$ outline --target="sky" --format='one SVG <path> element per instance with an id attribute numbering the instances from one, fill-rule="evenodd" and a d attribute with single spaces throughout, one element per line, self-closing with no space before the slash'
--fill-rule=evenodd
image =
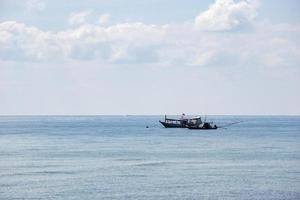
<path id="1" fill-rule="evenodd" d="M 0 115 L 142 115 L 173 114 L 238 115 L 300 115 L 300 95 L 299 91 L 300 79 L 300 1 L 296 0 L 172 0 L 81 0 L 0 0 Z"/>

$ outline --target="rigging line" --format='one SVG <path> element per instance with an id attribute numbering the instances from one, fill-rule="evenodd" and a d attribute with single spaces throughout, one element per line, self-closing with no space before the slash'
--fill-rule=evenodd
<path id="1" fill-rule="evenodd" d="M 237 122 L 229 123 L 219 127 L 219 128 L 223 128 L 236 124 L 244 122 L 245 121 L 239 121 Z"/>

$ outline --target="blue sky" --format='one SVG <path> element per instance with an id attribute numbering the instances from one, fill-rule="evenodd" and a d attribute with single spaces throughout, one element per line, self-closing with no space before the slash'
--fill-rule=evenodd
<path id="1" fill-rule="evenodd" d="M 183 1 L 159 0 L 131 0 L 127 1 L 113 0 L 62 1 L 32 0 L 15 1 L 1 0 L 0 5 L 0 114 L 166 114 L 179 114 L 183 112 L 194 114 L 281 114 L 300 115 L 298 84 L 300 86 L 300 51 L 299 40 L 300 26 L 299 1 L 295 0 L 282 1 L 278 0 L 206 0 L 202 1 L 190 0 Z"/>

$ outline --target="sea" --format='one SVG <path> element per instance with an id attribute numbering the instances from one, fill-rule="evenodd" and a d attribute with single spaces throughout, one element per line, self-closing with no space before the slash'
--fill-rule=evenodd
<path id="1" fill-rule="evenodd" d="M 207 121 L 213 121 L 220 126 L 225 126 L 234 122 L 243 121 L 236 124 L 215 130 L 168 129 L 161 126 L 158 121 L 163 120 L 165 116 L 129 116 L 0 116 L 0 200 L 36 200 L 40 199 L 71 200 L 103 200 L 107 199 L 126 200 L 144 199 L 148 200 L 221 199 L 250 199 L 277 200 L 300 199 L 300 116 L 207 116 Z"/>

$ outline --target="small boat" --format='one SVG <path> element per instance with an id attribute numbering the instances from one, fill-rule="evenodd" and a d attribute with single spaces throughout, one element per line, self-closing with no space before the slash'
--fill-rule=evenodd
<path id="1" fill-rule="evenodd" d="M 166 128 L 188 128 L 189 125 L 192 124 L 202 123 L 201 118 L 202 117 L 193 118 L 187 119 L 189 118 L 185 118 L 185 114 L 183 113 L 180 119 L 177 119 L 167 118 L 166 114 L 165 117 L 164 121 L 159 120 L 160 123 Z"/>
<path id="2" fill-rule="evenodd" d="M 186 128 L 187 126 L 188 119 L 180 118 L 182 119 L 177 119 L 167 118 L 166 114 L 165 117 L 164 121 L 159 120 L 160 123 L 166 128 Z"/>
<path id="3" fill-rule="evenodd" d="M 205 130 L 216 129 L 219 127 L 211 122 L 205 122 L 203 123 L 194 125 L 190 125 L 186 128 L 191 129 L 200 129 Z"/>
<path id="4" fill-rule="evenodd" d="M 185 114 L 182 114 L 181 118 L 179 119 L 175 119 L 167 118 L 166 114 L 165 117 L 164 121 L 158 121 L 166 128 L 186 128 L 190 129 L 207 130 L 215 130 L 220 128 L 222 129 L 226 129 L 226 127 L 239 123 L 243 122 L 241 121 L 239 121 L 227 124 L 221 126 L 217 126 L 215 123 L 206 121 L 206 116 L 204 119 L 204 123 L 201 119 L 201 117 L 191 118 L 185 118 Z"/>

